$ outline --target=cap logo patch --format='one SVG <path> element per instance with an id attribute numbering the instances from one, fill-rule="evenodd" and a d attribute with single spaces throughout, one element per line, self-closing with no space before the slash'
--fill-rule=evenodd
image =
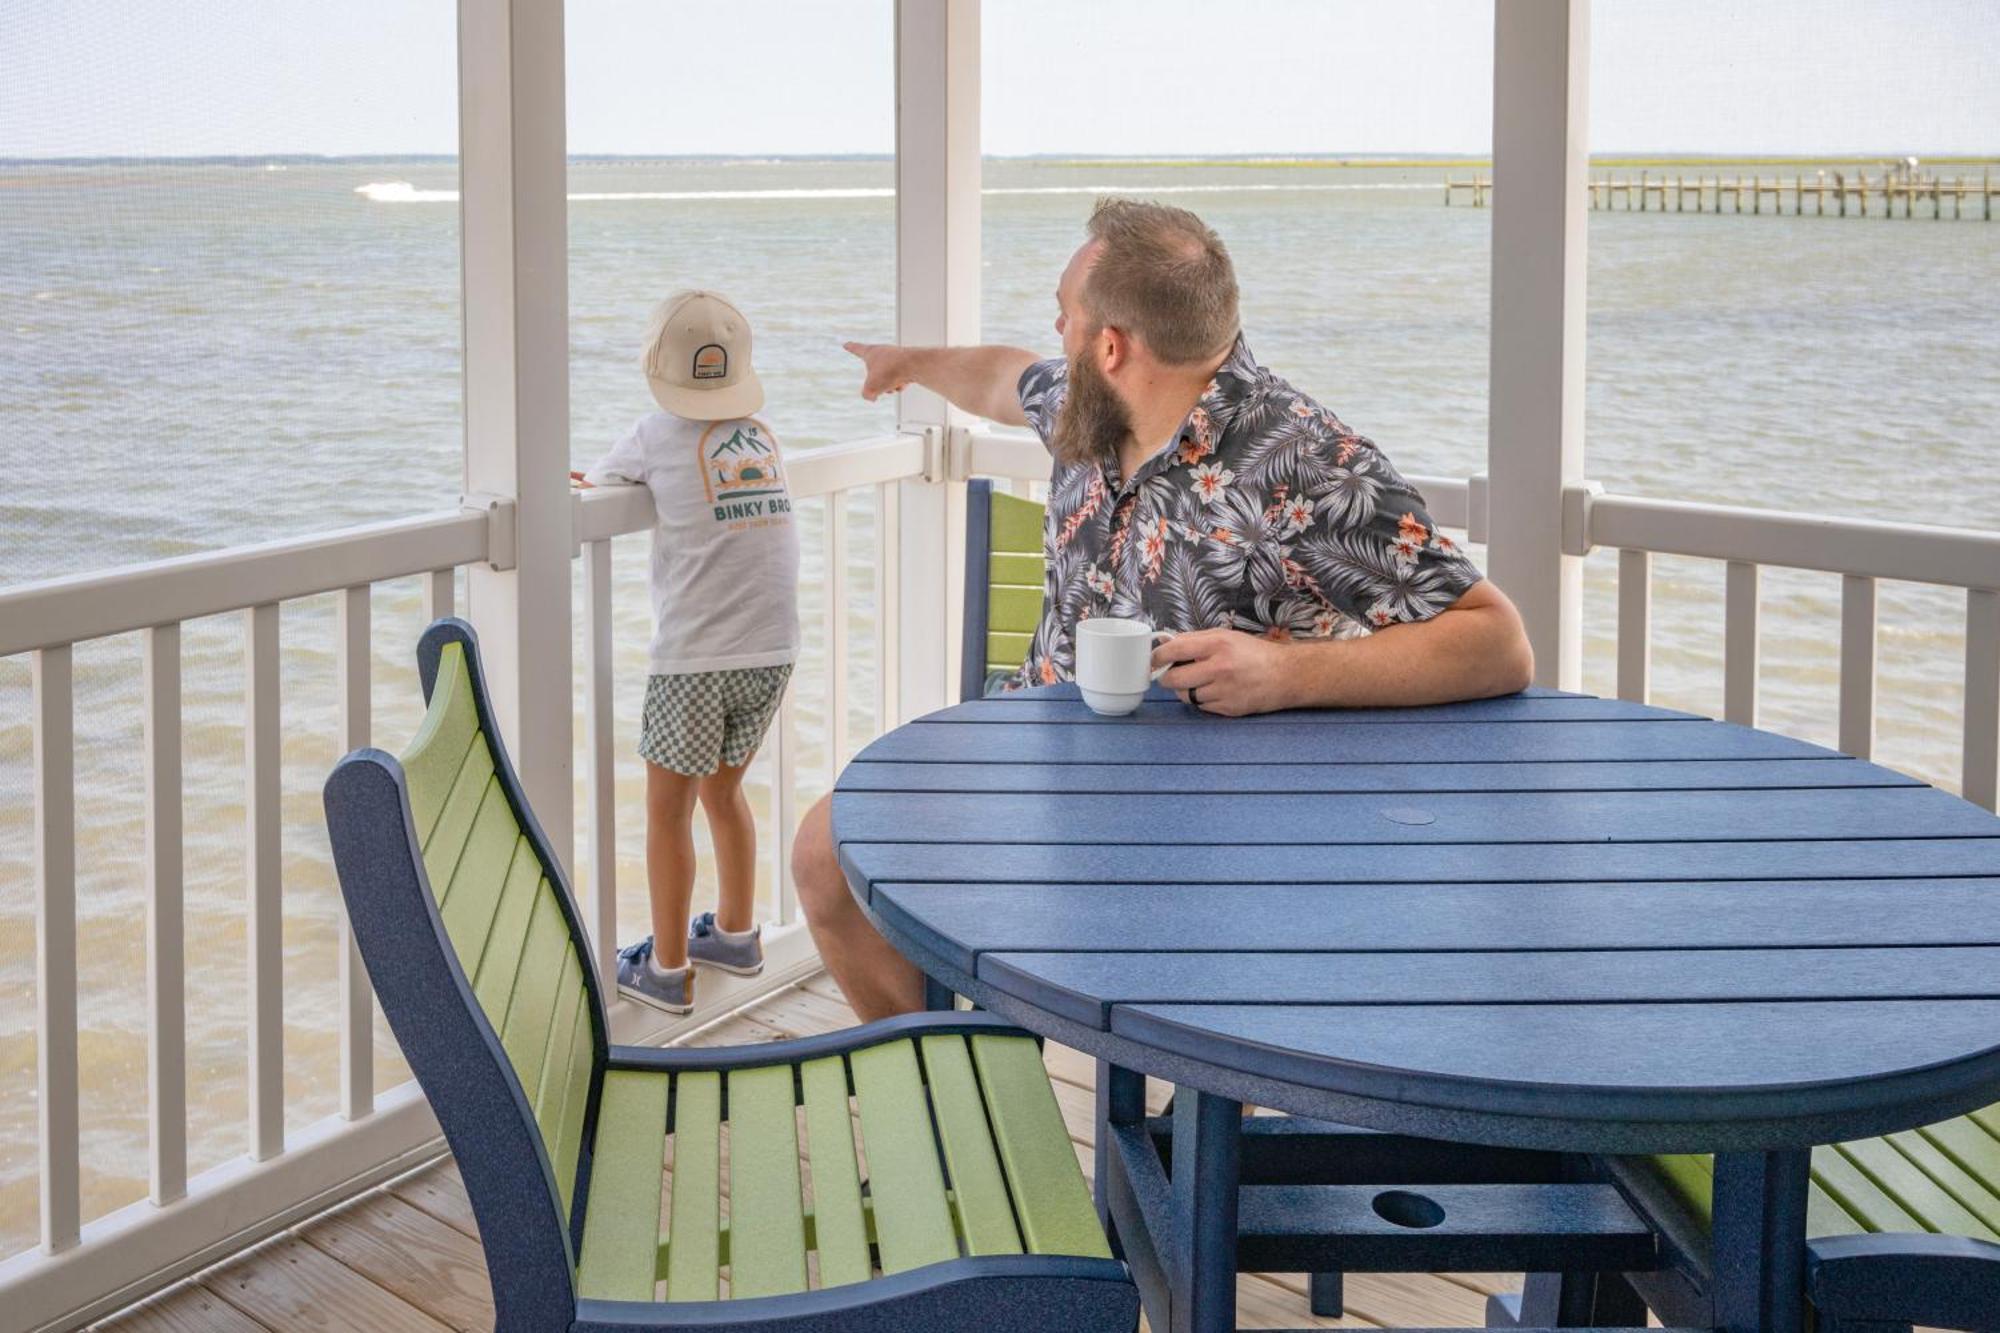
<path id="1" fill-rule="evenodd" d="M 726 379 L 728 375 L 728 354 L 721 345 L 710 343 L 702 346 L 694 352 L 691 375 L 694 380 Z"/>

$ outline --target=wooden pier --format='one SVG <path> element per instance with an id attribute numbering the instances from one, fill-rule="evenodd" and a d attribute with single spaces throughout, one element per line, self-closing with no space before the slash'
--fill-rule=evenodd
<path id="1" fill-rule="evenodd" d="M 1593 210 L 1875 217 L 1992 220 L 2000 186 L 1989 168 L 1978 177 L 1923 178 L 1834 171 L 1796 177 L 1669 175 L 1652 173 L 1592 175 L 1588 185 Z M 1445 179 L 1445 205 L 1488 206 L 1494 186 L 1491 178 L 1476 175 L 1469 180 Z"/>

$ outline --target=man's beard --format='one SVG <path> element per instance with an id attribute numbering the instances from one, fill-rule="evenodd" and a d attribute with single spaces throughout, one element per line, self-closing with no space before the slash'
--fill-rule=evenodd
<path id="1" fill-rule="evenodd" d="M 1051 446 L 1057 461 L 1067 467 L 1089 462 L 1116 461 L 1121 447 L 1132 431 L 1131 412 L 1089 354 L 1069 358 L 1066 397 L 1055 423 Z"/>

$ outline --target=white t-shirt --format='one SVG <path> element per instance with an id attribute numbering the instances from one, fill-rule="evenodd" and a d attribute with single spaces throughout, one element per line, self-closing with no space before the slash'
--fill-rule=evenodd
<path id="1" fill-rule="evenodd" d="M 798 540 L 779 446 L 769 427 L 752 418 L 706 423 L 657 411 L 643 418 L 585 476 L 594 485 L 637 483 L 650 489 L 657 516 L 652 539 L 650 576 L 655 628 L 651 649 L 653 674 L 681 674 L 779 665 L 796 661 L 800 637 L 797 604 Z"/>

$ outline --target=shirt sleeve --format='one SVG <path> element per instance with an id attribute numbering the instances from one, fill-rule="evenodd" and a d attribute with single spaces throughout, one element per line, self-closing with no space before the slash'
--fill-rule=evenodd
<path id="1" fill-rule="evenodd" d="M 1032 363 L 1022 374 L 1016 387 L 1023 412 L 1029 424 L 1046 447 L 1050 445 L 1055 423 L 1067 395 L 1067 363 L 1062 357 L 1056 357 Z"/>
<path id="2" fill-rule="evenodd" d="M 1293 546 L 1302 569 L 1324 599 L 1345 616 L 1373 629 L 1430 619 L 1450 607 L 1484 577 L 1455 540 L 1439 530 L 1420 493 L 1392 467 L 1372 442 L 1343 428 L 1335 433 L 1322 460 L 1326 473 L 1300 495 L 1284 522 L 1304 527 Z"/>
<path id="3" fill-rule="evenodd" d="M 639 427 L 635 427 L 617 442 L 605 456 L 585 471 L 585 479 L 593 486 L 611 485 L 628 483 L 645 484 L 644 449 Z"/>

